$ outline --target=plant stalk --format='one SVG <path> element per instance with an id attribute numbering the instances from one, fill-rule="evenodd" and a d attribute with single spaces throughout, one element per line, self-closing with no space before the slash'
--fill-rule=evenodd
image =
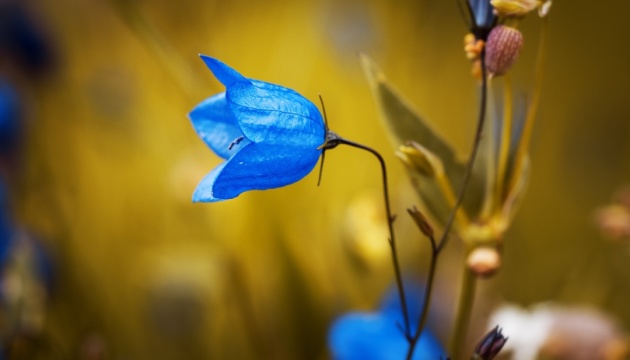
<path id="1" fill-rule="evenodd" d="M 459 296 L 456 315 L 456 320 L 449 346 L 449 352 L 452 360 L 458 360 L 462 358 L 462 351 L 463 351 L 470 321 L 476 289 L 477 277 L 468 267 L 464 262 L 463 270 L 462 283 Z"/>

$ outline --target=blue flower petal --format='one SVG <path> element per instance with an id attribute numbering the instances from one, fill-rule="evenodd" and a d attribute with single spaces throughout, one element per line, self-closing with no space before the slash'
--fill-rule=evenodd
<path id="1" fill-rule="evenodd" d="M 211 202 L 234 198 L 245 191 L 270 189 L 288 185 L 299 180 L 308 174 L 316 164 L 322 151 L 317 148 L 324 143 L 326 130 L 321 114 L 315 105 L 294 91 L 277 85 L 248 79 L 219 60 L 201 55 L 203 60 L 214 74 L 226 87 L 226 92 L 205 100 L 191 112 L 190 118 L 198 134 L 216 153 L 227 160 L 204 178 L 193 195 L 193 201 Z"/>
<path id="2" fill-rule="evenodd" d="M 236 155 L 226 162 L 225 166 L 212 184 L 212 194 L 214 198 L 227 199 L 233 198 L 245 191 L 252 190 L 260 190 L 276 188 L 291 184 L 303 178 L 311 171 L 318 161 L 321 151 L 315 148 L 309 149 L 302 147 L 250 143 L 239 151 Z"/>
<path id="3" fill-rule="evenodd" d="M 404 279 L 404 287 L 405 291 L 407 308 L 410 319 L 418 319 L 421 314 L 424 298 L 425 287 L 419 282 L 410 278 L 408 279 Z M 401 325 L 404 321 L 402 314 L 402 309 L 400 301 L 400 297 L 396 286 L 390 286 L 390 287 L 384 296 L 379 307 L 381 313 L 388 314 L 388 316 L 395 318 Z"/>
<path id="4" fill-rule="evenodd" d="M 330 331 L 328 340 L 333 359 L 338 360 L 394 360 L 405 359 L 409 346 L 407 341 L 398 326 L 395 320 L 383 314 L 359 313 L 350 313 L 336 320 Z M 424 331 L 419 343 L 415 348 L 413 360 L 434 360 L 446 357 L 444 352 L 438 340 L 429 331 Z"/>
<path id="5" fill-rule="evenodd" d="M 227 162 L 223 162 L 214 169 L 207 175 L 204 178 L 198 185 L 196 189 L 193 194 L 193 202 L 215 202 L 225 200 L 225 199 L 218 198 L 214 197 L 213 190 L 214 183 L 217 177 L 223 169 L 226 166 Z"/>
<path id="6" fill-rule="evenodd" d="M 201 58 L 208 67 L 213 73 L 218 80 L 227 88 L 240 81 L 249 83 L 249 80 L 232 68 L 225 64 L 219 60 L 209 57 L 205 55 L 200 55 Z"/>
<path id="7" fill-rule="evenodd" d="M 295 91 L 272 84 L 256 81 L 250 82 L 238 82 L 227 88 L 227 100 L 238 122 L 239 126 L 247 138 L 254 142 L 265 142 L 269 144 L 276 144 L 302 146 L 309 148 L 316 148 L 324 142 L 325 128 L 321 114 L 315 105 Z"/>
<path id="8" fill-rule="evenodd" d="M 195 130 L 202 139 L 215 153 L 225 159 L 227 159 L 234 155 L 240 148 L 251 142 L 245 138 L 228 106 L 225 97 L 225 92 L 213 96 L 205 100 L 192 110 L 189 116 Z"/>
<path id="9" fill-rule="evenodd" d="M 493 6 L 490 4 L 490 0 L 469 0 L 469 4 L 470 4 L 473 11 L 474 19 L 476 25 L 481 28 L 489 28 L 492 24 L 494 20 Z"/>

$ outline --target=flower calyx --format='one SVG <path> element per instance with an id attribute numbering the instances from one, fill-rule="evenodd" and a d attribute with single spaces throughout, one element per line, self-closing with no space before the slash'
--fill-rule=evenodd
<path id="1" fill-rule="evenodd" d="M 502 329 L 497 326 L 486 334 L 483 339 L 479 342 L 475 349 L 475 352 L 472 359 L 477 360 L 491 360 L 495 358 L 508 340 L 509 339 L 502 334 Z"/>

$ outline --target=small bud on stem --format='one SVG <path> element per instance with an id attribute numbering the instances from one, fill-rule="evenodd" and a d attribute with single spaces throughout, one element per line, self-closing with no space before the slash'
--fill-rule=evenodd
<path id="1" fill-rule="evenodd" d="M 497 325 L 494 329 L 487 333 L 484 337 L 478 344 L 475 349 L 475 352 L 472 359 L 479 360 L 490 360 L 494 359 L 506 343 L 508 339 L 501 334 L 501 330 Z"/>

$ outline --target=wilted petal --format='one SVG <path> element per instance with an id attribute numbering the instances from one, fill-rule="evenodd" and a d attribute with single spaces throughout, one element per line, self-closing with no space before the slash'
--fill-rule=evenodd
<path id="1" fill-rule="evenodd" d="M 250 81 L 232 68 L 225 64 L 219 60 L 209 57 L 205 55 L 200 55 L 201 58 L 215 76 L 226 88 L 240 81 L 248 82 Z"/>
<path id="2" fill-rule="evenodd" d="M 301 147 L 250 143 L 239 151 L 236 155 L 226 162 L 224 167 L 213 183 L 211 193 L 214 198 L 227 199 L 233 198 L 245 191 L 252 190 L 262 190 L 276 188 L 291 184 L 301 179 L 311 171 L 317 162 L 321 153 L 316 147 L 308 148 Z"/>
<path id="3" fill-rule="evenodd" d="M 205 100 L 192 110 L 189 116 L 195 130 L 202 139 L 215 153 L 225 159 L 227 159 L 234 155 L 239 149 L 249 143 L 250 141 L 243 137 L 243 134 L 230 110 L 225 98 L 225 92 L 213 96 Z"/>
<path id="4" fill-rule="evenodd" d="M 247 138 L 254 142 L 265 142 L 269 144 L 275 144 L 311 147 L 318 147 L 324 142 L 325 128 L 321 114 L 314 104 L 293 90 L 267 83 L 257 81 L 253 82 L 238 82 L 227 89 L 227 99 L 241 129 Z"/>

